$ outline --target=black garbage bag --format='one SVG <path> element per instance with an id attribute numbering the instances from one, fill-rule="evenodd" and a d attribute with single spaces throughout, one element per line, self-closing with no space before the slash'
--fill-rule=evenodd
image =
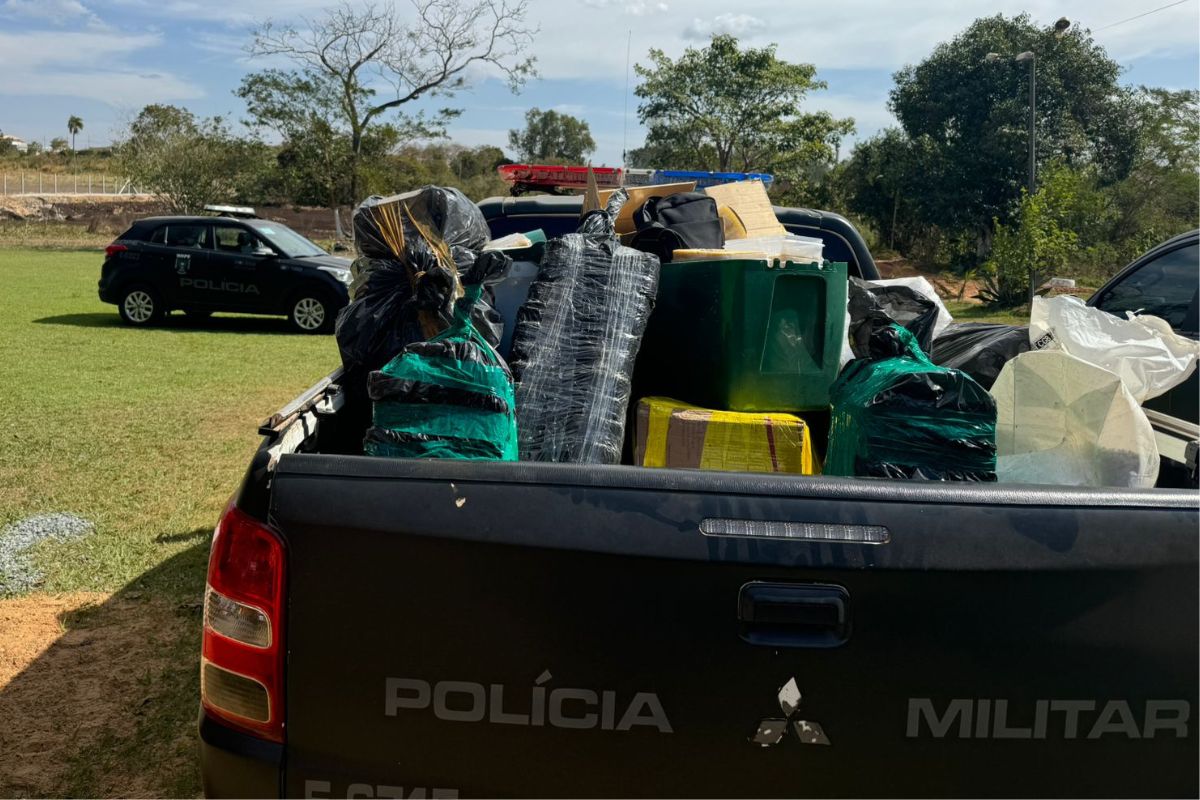
<path id="1" fill-rule="evenodd" d="M 502 277 L 506 264 L 487 253 L 480 268 L 476 268 L 482 249 L 491 237 L 481 210 L 457 189 L 429 186 L 416 191 L 385 198 L 376 196 L 365 199 L 354 211 L 355 245 L 362 257 L 354 263 L 350 304 L 340 312 L 335 333 L 345 369 L 355 375 L 380 368 L 411 342 L 427 339 L 445 329 L 453 320 L 454 304 L 471 275 L 478 272 L 484 279 L 475 282 L 490 283 Z M 479 332 L 495 345 L 503 328 L 489 286 L 471 313 Z"/>
<path id="2" fill-rule="evenodd" d="M 931 358 L 936 365 L 963 370 L 985 388 L 991 389 L 1004 365 L 1019 354 L 1030 350 L 1029 331 L 1027 326 L 986 323 L 952 323 L 934 340 Z"/>
<path id="3" fill-rule="evenodd" d="M 579 232 L 548 241 L 538 274 L 518 315 L 510 361 L 517 384 L 516 397 L 521 460 L 536 461 L 615 464 L 620 462 L 634 364 L 657 291 L 660 261 L 656 256 L 621 246 L 614 232 L 614 220 L 628 194 L 618 189 L 605 209 L 592 212 L 582 220 Z"/>
<path id="4" fill-rule="evenodd" d="M 456 188 L 426 186 L 418 190 L 389 197 L 372 196 L 363 201 L 354 211 L 353 220 L 356 247 L 361 254 L 378 258 L 400 258 L 415 263 L 431 250 L 426 234 L 432 234 L 446 244 L 460 269 L 466 269 L 491 238 L 487 222 L 479 208 Z M 460 259 L 456 249 L 470 251 Z"/>
<path id="5" fill-rule="evenodd" d="M 933 342 L 933 333 L 938 317 L 938 309 L 935 303 L 909 287 L 897 285 L 886 287 L 851 276 L 848 295 L 849 331 L 849 344 L 856 358 L 862 358 L 870 355 L 871 341 L 875 333 L 895 323 L 900 325 L 912 333 L 922 351 L 928 353 Z"/>
<path id="6" fill-rule="evenodd" d="M 352 268 L 351 302 L 340 311 L 334 332 L 345 369 L 369 371 L 379 369 L 411 343 L 429 338 L 422 325 L 421 312 L 431 307 L 440 315 L 441 297 L 427 288 L 445 277 L 428 277 L 446 273 L 426 272 L 426 280 L 418 279 L 416 292 L 407 265 L 393 259 L 364 258 L 355 259 Z M 504 323 L 495 309 L 491 287 L 485 286 L 483 295 L 472 309 L 472 322 L 477 330 L 494 347 L 498 346 Z"/>

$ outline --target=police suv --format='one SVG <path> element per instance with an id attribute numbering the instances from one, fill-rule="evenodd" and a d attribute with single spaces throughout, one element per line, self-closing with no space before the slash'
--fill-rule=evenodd
<path id="1" fill-rule="evenodd" d="M 205 317 L 216 311 L 286 316 L 295 329 L 306 334 L 331 331 L 339 309 L 348 303 L 348 288 L 351 280 L 350 259 L 333 256 L 306 238 L 279 223 L 257 218 L 251 208 L 209 205 L 210 216 L 166 216 L 141 219 L 106 248 L 99 286 L 100 300 L 117 305 L 122 320 L 137 327 L 157 324 L 172 310 L 181 310 L 192 316 Z"/>

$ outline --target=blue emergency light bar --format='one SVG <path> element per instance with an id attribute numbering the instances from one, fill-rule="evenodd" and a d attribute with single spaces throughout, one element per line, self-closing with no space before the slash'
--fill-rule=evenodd
<path id="1" fill-rule="evenodd" d="M 759 180 L 765 185 L 770 185 L 773 180 L 773 175 L 762 173 L 693 171 L 689 170 L 666 170 L 626 169 L 625 174 L 625 185 L 653 185 L 694 181 L 699 189 L 738 181 Z"/>

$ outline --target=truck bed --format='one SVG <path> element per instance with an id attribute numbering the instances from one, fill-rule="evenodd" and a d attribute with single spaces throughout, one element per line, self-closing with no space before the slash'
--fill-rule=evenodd
<path id="1" fill-rule="evenodd" d="M 388 460 L 351 455 L 358 422 L 325 385 L 274 417 L 237 504 L 273 525 L 287 548 L 286 742 L 204 774 L 209 795 L 246 793 L 238 772 L 257 768 L 287 796 L 989 796 L 1195 796 L 1198 633 L 1198 494 L 1187 490 L 1105 490 L 989 484 L 951 484 L 570 465 Z M 238 748 L 209 725 L 205 750 L 211 764 Z"/>

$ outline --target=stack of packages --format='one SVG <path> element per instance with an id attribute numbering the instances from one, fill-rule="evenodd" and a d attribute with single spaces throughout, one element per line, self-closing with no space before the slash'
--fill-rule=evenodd
<path id="1" fill-rule="evenodd" d="M 613 223 L 628 195 L 620 189 L 611 196 L 605 208 L 585 216 L 579 232 L 548 241 L 538 274 L 520 311 L 512 343 L 511 363 L 517 383 L 516 396 L 521 459 L 530 461 L 617 464 L 621 458 L 634 363 L 657 291 L 660 261 L 655 256 L 619 245 Z"/>
<path id="2" fill-rule="evenodd" d="M 335 333 L 345 368 L 342 384 L 353 407 L 368 408 L 363 395 L 371 400 L 372 425 L 367 432 L 363 450 L 369 455 L 514 460 L 516 436 L 512 378 L 505 362 L 494 350 L 502 327 L 486 296 L 488 285 L 500 279 L 510 263 L 505 255 L 482 251 L 490 236 L 480 209 L 455 189 L 427 187 L 418 191 L 389 198 L 369 198 L 354 213 L 355 238 L 360 257 L 355 261 L 351 303 L 340 313 Z"/>
<path id="3" fill-rule="evenodd" d="M 683 190 L 665 200 L 652 197 L 634 217 L 640 229 L 633 239 L 636 247 L 654 230 L 649 242 L 661 247 L 671 237 L 644 224 L 649 217 L 672 232 L 677 228 L 685 235 L 662 268 L 658 306 L 651 320 L 635 380 L 640 396 L 635 423 L 634 458 L 640 466 L 806 474 L 821 472 L 808 415 L 820 418 L 828 407 L 829 389 L 838 372 L 846 306 L 846 264 L 822 261 L 821 243 L 785 234 L 759 181 L 711 187 L 701 196 Z M 688 241 L 696 229 L 717 231 L 707 242 Z"/>
<path id="4" fill-rule="evenodd" d="M 446 331 L 426 341 L 409 344 L 402 353 L 368 377 L 368 391 L 373 403 L 373 426 L 367 430 L 365 453 L 378 456 L 512 461 L 517 459 L 517 435 L 513 381 L 507 365 L 494 349 L 476 330 L 469 317 L 484 288 L 478 284 L 468 287 L 463 298 L 457 302 L 454 322 Z"/>

